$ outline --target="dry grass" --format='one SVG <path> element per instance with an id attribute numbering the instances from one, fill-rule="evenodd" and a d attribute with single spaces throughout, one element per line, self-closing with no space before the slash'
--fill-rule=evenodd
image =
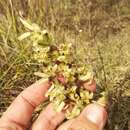
<path id="1" fill-rule="evenodd" d="M 130 8 L 129 10 L 130 1 L 128 0 L 121 1 L 113 0 L 54 0 L 30 0 L 18 0 L 1 0 L 0 3 L 0 113 L 2 113 L 9 105 L 14 98 L 26 87 L 33 82 L 37 80 L 37 77 L 34 76 L 34 72 L 38 70 L 40 66 L 31 59 L 31 45 L 27 42 L 19 42 L 17 38 L 19 35 L 25 31 L 19 20 L 20 15 L 21 16 L 38 24 L 42 27 L 48 29 L 50 33 L 54 36 L 55 41 L 57 44 L 65 42 L 71 42 L 75 45 L 76 49 L 76 56 L 80 62 L 81 61 L 87 64 L 91 64 L 95 70 L 98 84 L 100 88 L 108 92 L 109 96 L 109 105 L 108 109 L 109 113 L 109 120 L 105 130 L 127 130 L 126 125 L 130 116 L 128 113 L 130 106 L 130 100 L 129 98 L 130 94 L 129 90 L 130 84 L 130 28 Z"/>

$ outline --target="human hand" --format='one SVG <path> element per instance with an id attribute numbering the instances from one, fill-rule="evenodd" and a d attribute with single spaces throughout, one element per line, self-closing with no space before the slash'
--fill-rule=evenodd
<path id="1" fill-rule="evenodd" d="M 61 124 L 65 118 L 65 116 L 63 112 L 60 112 L 58 113 L 54 111 L 52 106 L 53 105 L 49 104 L 44 111 L 42 111 L 38 118 L 32 125 L 31 130 L 78 130 L 102 130 L 106 122 L 107 118 L 107 113 L 105 109 L 99 105 L 95 104 L 91 104 L 86 107 L 80 115 L 80 116 L 74 119 L 68 121 L 62 124 Z M 0 130 L 26 130 L 29 122 L 32 116 L 32 114 L 34 110 L 38 105 L 46 100 L 45 94 L 49 88 L 50 87 L 50 83 L 47 81 L 43 83 L 43 82 L 36 83 L 25 89 L 13 102 L 7 110 L 3 115 L 0 120 Z"/>

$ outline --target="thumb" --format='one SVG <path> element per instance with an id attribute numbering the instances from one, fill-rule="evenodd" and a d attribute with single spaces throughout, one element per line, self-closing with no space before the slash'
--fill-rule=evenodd
<path id="1" fill-rule="evenodd" d="M 70 129 L 75 130 L 81 129 L 86 130 L 86 129 L 93 130 L 102 130 L 104 127 L 106 123 L 107 119 L 107 113 L 104 107 L 101 106 L 95 103 L 88 105 L 82 112 L 79 117 L 76 118 L 68 121 L 62 124 L 57 130 L 66 130 Z"/>
<path id="2" fill-rule="evenodd" d="M 99 105 L 95 103 L 88 105 L 83 111 L 79 117 L 82 117 L 87 119 L 93 123 L 98 127 L 98 130 L 102 130 L 104 127 L 106 123 L 107 119 L 108 116 L 105 108 L 100 105 Z"/>

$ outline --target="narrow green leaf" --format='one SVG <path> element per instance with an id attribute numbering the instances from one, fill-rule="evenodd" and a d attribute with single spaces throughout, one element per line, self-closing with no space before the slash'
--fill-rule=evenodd
<path id="1" fill-rule="evenodd" d="M 20 36 L 18 38 L 19 41 L 21 41 L 25 39 L 31 35 L 31 32 L 27 32 L 25 33 L 24 33 Z"/>
<path id="2" fill-rule="evenodd" d="M 35 72 L 34 75 L 41 77 L 46 79 L 50 77 L 47 75 L 47 74 L 39 72 Z"/>
<path id="3" fill-rule="evenodd" d="M 24 26 L 30 30 L 32 30 L 33 32 L 34 29 L 32 25 L 27 22 L 27 21 L 22 19 L 21 17 L 20 20 Z"/>

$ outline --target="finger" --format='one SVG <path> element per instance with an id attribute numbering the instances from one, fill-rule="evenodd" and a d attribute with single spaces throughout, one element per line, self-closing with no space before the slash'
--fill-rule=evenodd
<path id="1" fill-rule="evenodd" d="M 102 130 L 104 127 L 106 123 L 107 119 L 107 113 L 105 108 L 95 103 L 88 105 L 83 111 L 77 119 L 81 121 L 84 120 L 84 124 L 83 122 L 84 126 L 88 127 L 85 125 L 88 125 L 87 122 L 91 122 L 88 124 L 92 123 L 90 124 L 95 124 L 95 127 L 96 125 L 98 130 Z"/>
<path id="2" fill-rule="evenodd" d="M 95 92 L 96 90 L 96 81 L 94 80 L 87 82 L 84 83 L 84 87 L 88 90 L 92 92 Z"/>
<path id="3" fill-rule="evenodd" d="M 80 118 L 76 118 L 68 121 L 61 125 L 57 130 L 98 130 L 98 127 L 93 123 L 89 120 L 87 118 L 79 117 Z"/>
<path id="4" fill-rule="evenodd" d="M 48 105 L 46 109 L 39 115 L 38 119 L 34 122 L 31 130 L 55 130 L 56 127 L 60 124 L 61 124 L 61 123 L 65 118 L 65 116 L 63 112 L 56 112 L 53 108 L 52 104 Z"/>
<path id="5" fill-rule="evenodd" d="M 60 130 L 70 130 L 68 129 L 76 130 L 80 129 L 87 130 L 85 129 L 98 130 L 102 130 L 104 126 L 106 123 L 107 117 L 107 113 L 105 109 L 106 108 L 104 108 L 97 104 L 91 104 L 87 106 L 80 115 L 80 116 L 75 119 L 72 120 L 65 123 L 57 129 Z"/>
<path id="6" fill-rule="evenodd" d="M 76 119 L 72 119 L 68 121 L 67 121 L 58 127 L 56 130 L 70 130 L 68 129 L 72 126 L 71 125 L 75 120 Z"/>
<path id="7" fill-rule="evenodd" d="M 97 125 L 99 130 L 102 130 L 106 123 L 108 117 L 106 109 L 100 105 L 96 103 L 94 103 L 89 105 L 83 110 L 83 111 L 80 116 L 83 117 L 87 118 L 89 120 Z"/>
<path id="8" fill-rule="evenodd" d="M 7 110 L 2 117 L 1 121 L 2 120 L 8 121 L 10 122 L 14 122 L 22 126 L 26 126 L 28 123 L 36 106 L 38 106 L 41 102 L 46 100 L 46 97 L 44 96 L 50 86 L 50 83 L 48 81 L 44 82 L 40 82 L 42 81 L 38 82 L 37 82 L 24 90 L 13 102 Z"/>

